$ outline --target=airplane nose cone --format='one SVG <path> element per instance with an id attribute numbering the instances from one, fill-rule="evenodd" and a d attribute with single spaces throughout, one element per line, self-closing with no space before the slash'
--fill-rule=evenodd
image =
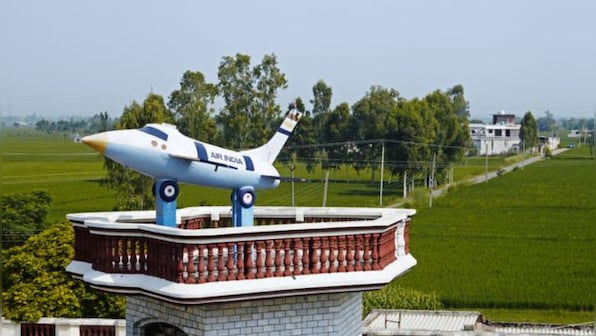
<path id="1" fill-rule="evenodd" d="M 87 145 L 91 147 L 98 152 L 102 154 L 104 153 L 108 142 L 108 138 L 107 134 L 103 133 L 99 133 L 99 134 L 90 135 L 82 138 L 81 141 Z"/>

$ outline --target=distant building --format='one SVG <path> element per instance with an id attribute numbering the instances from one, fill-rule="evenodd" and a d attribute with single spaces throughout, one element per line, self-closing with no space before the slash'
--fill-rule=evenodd
<path id="1" fill-rule="evenodd" d="M 506 114 L 502 113 L 493 115 L 493 125 L 473 123 L 469 125 L 469 128 L 472 141 L 478 155 L 498 155 L 512 152 L 516 152 L 520 150 L 521 139 L 519 137 L 521 125 L 515 123 L 515 115 L 511 114 Z"/>
<path id="2" fill-rule="evenodd" d="M 515 123 L 515 115 L 513 114 L 506 114 L 502 111 L 501 113 L 493 115 L 493 125 L 514 125 Z"/>
<path id="3" fill-rule="evenodd" d="M 81 141 L 82 137 L 77 133 L 73 133 L 75 134 L 71 134 L 71 138 L 73 142 L 77 143 L 81 143 Z"/>
<path id="4" fill-rule="evenodd" d="M 539 136 L 538 139 L 539 147 L 541 151 L 541 153 L 544 149 L 548 148 L 551 151 L 559 147 L 560 142 L 560 138 L 556 136 Z"/>
<path id="5" fill-rule="evenodd" d="M 578 129 L 570 130 L 568 134 L 568 138 L 577 138 L 588 137 L 592 137 L 594 133 L 594 130 L 592 129 L 585 129 L 585 128 L 581 130 Z"/>
<path id="6" fill-rule="evenodd" d="M 569 131 L 568 136 L 570 138 L 578 138 L 582 136 L 582 130 L 574 129 Z"/>

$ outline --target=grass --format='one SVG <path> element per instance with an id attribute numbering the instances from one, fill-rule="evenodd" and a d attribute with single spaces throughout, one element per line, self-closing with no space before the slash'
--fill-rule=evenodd
<path id="1" fill-rule="evenodd" d="M 556 309 L 550 310 L 506 309 L 488 309 L 484 308 L 480 310 L 485 318 L 491 321 L 510 322 L 548 323 L 555 324 L 579 324 L 592 322 L 596 319 L 593 311 L 572 311 Z M 476 310 L 474 309 L 463 309 L 466 310 Z"/>
<path id="2" fill-rule="evenodd" d="M 113 207 L 113 197 L 111 191 L 99 186 L 98 181 L 104 174 L 102 165 L 97 156 L 82 145 L 73 142 L 68 138 L 58 135 L 46 135 L 35 133 L 21 136 L 3 136 L 0 140 L 2 144 L 2 164 L 0 182 L 2 187 L 0 194 L 8 194 L 38 190 L 47 190 L 53 199 L 52 205 L 48 218 L 50 222 L 63 221 L 66 213 L 73 211 L 93 211 L 103 209 L 109 209 Z"/>
<path id="3" fill-rule="evenodd" d="M 394 283 L 425 293 L 436 293 L 447 309 L 468 309 L 481 311 L 492 320 L 580 323 L 593 316 L 593 298 L 589 295 L 594 289 L 594 227 L 591 222 L 594 217 L 594 159 L 588 147 L 568 151 L 553 158 L 504 175 L 487 183 L 469 187 L 464 183 L 450 190 L 449 195 L 434 200 L 432 209 L 420 209 L 411 228 L 412 252 L 420 262 L 413 270 Z M 101 161 L 92 150 L 81 144 L 76 144 L 63 135 L 46 135 L 35 132 L 19 131 L 15 133 L 0 135 L 1 169 L 0 194 L 46 189 L 53 198 L 49 222 L 64 221 L 66 213 L 111 210 L 115 204 L 111 190 L 99 186 L 99 181 L 104 175 Z M 359 172 L 342 167 L 338 170 L 331 170 L 327 206 L 379 206 L 379 181 L 370 182 L 370 170 Z M 295 175 L 312 179 L 311 183 L 295 183 L 295 206 L 322 206 L 324 185 L 320 168 L 309 174 L 303 166 L 299 166 Z M 180 207 L 199 205 L 229 205 L 229 191 L 184 185 L 178 203 Z M 282 183 L 277 189 L 258 191 L 257 205 L 291 205 L 291 183 Z M 467 158 L 463 164 L 455 166 L 455 182 L 484 173 L 485 158 Z M 401 200 L 402 184 L 386 174 L 383 204 L 390 204 Z M 489 170 L 496 170 L 522 158 L 515 157 L 488 157 Z M 279 166 L 280 174 L 290 176 L 287 166 Z"/>
<path id="4" fill-rule="evenodd" d="M 500 311 L 511 310 L 530 311 L 530 315 L 550 319 L 549 314 L 544 315 L 540 312 L 564 311 L 577 312 L 583 320 L 595 307 L 591 294 L 594 288 L 594 202 L 594 160 L 586 158 L 585 148 L 568 152 L 559 158 L 540 162 L 479 185 L 456 189 L 447 196 L 436 200 L 431 209 L 423 209 L 416 215 L 411 231 L 412 252 L 418 259 L 418 266 L 395 283 L 426 292 L 436 292 L 448 309 L 472 307 L 476 310 L 495 309 L 490 311 L 499 317 Z"/>

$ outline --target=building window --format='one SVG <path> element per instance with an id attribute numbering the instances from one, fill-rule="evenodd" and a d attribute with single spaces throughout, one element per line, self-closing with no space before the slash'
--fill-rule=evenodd
<path id="1" fill-rule="evenodd" d="M 495 136 L 502 136 L 502 130 L 495 130 Z"/>
<path id="2" fill-rule="evenodd" d="M 510 130 L 505 130 L 505 135 L 506 137 L 510 137 L 511 135 L 511 134 Z"/>

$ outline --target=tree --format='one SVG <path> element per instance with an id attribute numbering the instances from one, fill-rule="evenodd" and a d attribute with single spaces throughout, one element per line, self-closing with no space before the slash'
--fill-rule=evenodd
<path id="1" fill-rule="evenodd" d="M 437 174 L 442 175 L 451 163 L 460 161 L 463 157 L 470 144 L 470 137 L 468 127 L 468 121 L 466 116 L 457 113 L 457 106 L 451 98 L 449 94 L 449 89 L 446 93 L 436 90 L 424 98 L 437 122 L 435 132 L 436 136 L 433 145 L 436 156 L 436 160 Z"/>
<path id="2" fill-rule="evenodd" d="M 141 174 L 125 167 L 105 157 L 104 162 L 104 167 L 108 173 L 102 183 L 115 191 L 117 200 L 116 209 L 121 210 L 141 210 L 149 208 L 154 204 L 154 197 L 152 193 L 153 178 Z M 173 122 L 173 116 L 167 109 L 161 96 L 152 93 L 147 96 L 142 105 L 134 101 L 131 105 L 125 107 L 122 115 L 114 127 L 117 129 L 129 129 L 141 127 L 148 123 Z"/>
<path id="3" fill-rule="evenodd" d="M 92 118 L 88 120 L 87 131 L 89 133 L 95 133 L 107 131 L 112 129 L 114 121 L 110 119 L 107 110 L 94 115 Z"/>
<path id="4" fill-rule="evenodd" d="M 254 145 L 261 145 L 271 138 L 279 125 L 278 120 L 281 113 L 281 107 L 275 103 L 278 90 L 287 88 L 287 81 L 283 72 L 277 67 L 277 57 L 272 53 L 271 55 L 264 55 L 261 63 L 255 66 L 253 70 L 253 74 L 255 81 L 256 92 L 255 93 L 256 110 L 253 116 L 253 122 L 256 129 L 254 138 L 256 142 Z"/>
<path id="5" fill-rule="evenodd" d="M 287 82 L 284 75 L 277 66 L 277 60 L 275 55 L 265 55 L 259 65 L 251 68 L 249 55 L 237 54 L 235 57 L 225 56 L 220 64 L 218 71 L 219 82 L 217 86 L 219 93 L 224 99 L 224 106 L 217 117 L 217 121 L 223 130 L 223 144 L 235 148 L 248 148 L 261 145 L 271 137 L 275 129 L 273 123 L 281 111 L 280 107 L 274 103 L 278 89 L 287 87 Z"/>
<path id="6" fill-rule="evenodd" d="M 325 139 L 324 132 L 324 126 L 330 112 L 330 108 L 332 96 L 332 88 L 327 85 L 323 80 L 319 80 L 312 88 L 313 95 L 313 99 L 310 101 L 313 106 L 311 115 L 313 118 L 314 125 L 316 125 L 316 139 L 321 143 L 329 142 L 329 140 Z"/>
<path id="7" fill-rule="evenodd" d="M 287 144 L 282 151 L 285 157 L 290 157 L 294 152 L 297 159 L 305 162 L 307 171 L 309 173 L 313 172 L 316 162 L 315 157 L 317 140 L 315 136 L 315 130 L 310 112 L 305 110 L 305 106 L 301 98 L 297 97 L 294 101 L 296 107 L 303 115 L 292 136 L 288 140 Z M 306 146 L 308 147 L 295 148 L 295 146 Z"/>
<path id="8" fill-rule="evenodd" d="M 74 235 L 72 227 L 69 223 L 59 223 L 44 231 L 29 238 L 25 244 L 11 248 L 3 252 L 2 277 L 3 291 L 2 296 L 4 308 L 3 317 L 16 321 L 29 321 L 34 322 L 45 316 L 50 317 L 90 317 L 123 318 L 125 313 L 125 298 L 110 295 L 90 289 L 84 282 L 76 280 L 66 273 L 65 268 L 70 262 L 74 255 L 73 243 Z"/>
<path id="9" fill-rule="evenodd" d="M 537 130 L 540 131 L 545 131 L 554 132 L 556 127 L 556 122 L 552 113 L 548 110 L 543 113 L 545 113 L 545 117 L 538 118 L 536 121 L 537 123 Z"/>
<path id="10" fill-rule="evenodd" d="M 458 117 L 463 118 L 470 118 L 469 106 L 469 102 L 466 101 L 464 97 L 464 89 L 462 85 L 459 84 L 447 90 L 447 93 L 451 101 L 453 106 L 453 110 Z"/>
<path id="11" fill-rule="evenodd" d="M 51 122 L 45 119 L 40 119 L 42 120 L 37 121 L 35 125 L 35 129 L 41 131 L 45 131 L 43 132 L 50 133 L 51 131 Z"/>
<path id="12" fill-rule="evenodd" d="M 425 163 L 431 160 L 433 149 L 429 144 L 435 143 L 437 121 L 432 114 L 426 101 L 417 99 L 412 100 L 400 102 L 392 118 L 396 122 L 387 130 L 387 139 L 396 141 L 394 142 L 389 142 L 386 147 L 386 156 L 388 162 L 392 162 L 391 167 L 391 173 L 396 174 L 413 173 L 419 171 L 424 167 Z"/>
<path id="13" fill-rule="evenodd" d="M 521 125 L 520 132 L 519 136 L 523 144 L 523 148 L 531 148 L 536 146 L 538 140 L 537 127 L 537 123 L 530 111 L 525 113 L 525 114 L 520 123 Z"/>
<path id="14" fill-rule="evenodd" d="M 313 99 L 310 101 L 313 106 L 312 111 L 312 116 L 316 117 L 320 114 L 329 112 L 330 110 L 332 95 L 332 88 L 330 87 L 321 79 L 314 85 L 312 89 L 313 93 Z"/>
<path id="15" fill-rule="evenodd" d="M 7 195 L 0 197 L 0 224 L 2 228 L 2 237 L 3 249 L 21 244 L 30 236 L 42 230 L 47 227 L 46 218 L 52 200 L 50 195 L 45 191 L 34 191 L 27 193 L 20 193 L 11 195 Z"/>
<path id="16" fill-rule="evenodd" d="M 173 91 L 170 96 L 168 107 L 173 111 L 176 121 L 177 126 L 182 133 L 193 138 L 207 142 L 211 142 L 215 139 L 216 129 L 215 121 L 212 117 L 214 110 L 210 106 L 214 101 L 217 94 L 217 89 L 216 85 L 206 82 L 203 74 L 198 71 L 194 72 L 186 71 L 183 76 L 180 82 L 180 89 Z"/>
<path id="17" fill-rule="evenodd" d="M 350 133 L 355 140 L 365 140 L 382 139 L 386 137 L 387 133 L 387 129 L 391 127 L 390 122 L 390 118 L 392 111 L 396 108 L 400 99 L 398 91 L 377 86 L 373 86 L 367 94 L 352 106 L 353 115 L 351 119 L 350 128 Z M 365 143 L 362 143 L 356 146 L 358 149 L 355 153 L 357 157 L 356 162 L 363 161 L 371 168 L 371 181 L 374 180 L 376 162 L 381 153 L 381 144 L 374 145 Z M 362 165 L 356 165 L 356 169 L 364 167 Z"/>
<path id="18" fill-rule="evenodd" d="M 341 142 L 349 139 L 349 130 L 351 118 L 350 109 L 349 104 L 345 102 L 336 106 L 333 111 L 329 112 L 324 125 L 322 132 L 322 138 L 328 143 L 337 142 Z"/>
<path id="19" fill-rule="evenodd" d="M 335 143 L 344 142 L 350 139 L 349 132 L 351 119 L 350 106 L 345 102 L 336 106 L 332 111 L 327 113 L 328 115 L 325 121 L 324 127 L 322 129 L 322 137 L 325 143 Z M 348 144 L 341 146 L 335 146 L 328 148 L 329 156 L 333 158 L 342 158 L 342 163 L 346 163 L 348 149 L 350 148 Z"/>

